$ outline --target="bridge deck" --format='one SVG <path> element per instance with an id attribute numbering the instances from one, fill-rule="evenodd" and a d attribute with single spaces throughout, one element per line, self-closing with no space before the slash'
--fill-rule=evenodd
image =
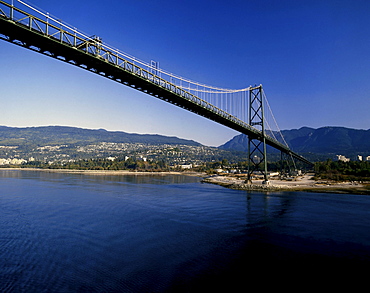
<path id="1" fill-rule="evenodd" d="M 262 140 L 264 136 L 267 144 L 305 163 L 310 164 L 310 162 L 281 143 L 239 119 L 205 101 L 185 90 L 124 58 L 119 54 L 106 48 L 98 38 L 82 38 L 74 33 L 58 27 L 21 10 L 14 7 L 13 10 L 25 17 L 18 21 L 14 19 L 11 12 L 7 13 L 0 9 L 0 38 L 7 41 L 34 51 L 85 69 L 148 94 L 226 126 L 248 136 L 253 139 Z M 0 3 L 11 9 L 10 5 L 0 0 Z"/>

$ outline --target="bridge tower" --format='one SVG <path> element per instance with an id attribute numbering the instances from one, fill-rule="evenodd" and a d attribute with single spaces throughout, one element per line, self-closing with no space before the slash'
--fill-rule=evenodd
<path id="1" fill-rule="evenodd" d="M 263 183 L 268 185 L 267 165 L 266 142 L 264 114 L 263 97 L 263 92 L 262 85 L 258 85 L 260 86 L 251 87 L 249 91 L 249 124 L 257 129 L 261 131 L 261 137 L 258 139 L 248 136 L 248 173 L 247 182 L 251 182 L 253 172 L 257 170 L 261 171 L 263 175 L 264 179 Z"/>

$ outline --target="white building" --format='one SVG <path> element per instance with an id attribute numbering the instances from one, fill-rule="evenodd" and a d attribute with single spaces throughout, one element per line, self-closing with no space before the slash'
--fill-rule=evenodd
<path id="1" fill-rule="evenodd" d="M 336 155 L 338 159 L 338 161 L 349 162 L 350 160 L 351 159 L 344 157 L 346 156 L 340 155 Z"/>
<path id="2" fill-rule="evenodd" d="M 9 160 L 5 159 L 0 159 L 0 165 L 8 165 L 9 164 Z"/>
<path id="3" fill-rule="evenodd" d="M 20 159 L 14 158 L 9 160 L 9 164 L 15 165 L 19 165 L 23 163 L 26 163 L 27 161 L 23 159 Z"/>
<path id="4" fill-rule="evenodd" d="M 23 163 L 26 163 L 27 161 L 23 159 L 14 158 L 12 159 L 5 159 L 1 158 L 0 161 L 0 165 L 19 165 Z"/>
<path id="5" fill-rule="evenodd" d="M 189 165 L 180 165 L 182 169 L 191 169 L 192 168 L 192 164 L 187 164 Z"/>

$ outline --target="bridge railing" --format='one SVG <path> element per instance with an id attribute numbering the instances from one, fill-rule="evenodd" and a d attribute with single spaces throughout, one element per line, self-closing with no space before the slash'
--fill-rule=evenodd
<path id="1" fill-rule="evenodd" d="M 79 31 L 75 28 L 35 8 L 20 0 L 13 0 L 23 5 L 21 9 L 13 5 L 0 0 L 0 17 L 12 22 L 17 25 L 23 26 L 35 33 L 40 34 L 64 45 L 72 47 L 96 58 L 102 61 L 106 62 L 147 81 L 156 85 L 206 109 L 248 130 L 256 136 L 261 138 L 261 131 L 251 126 L 247 123 L 225 111 L 191 93 L 190 83 L 187 89 L 174 83 L 175 76 L 157 68 L 153 68 L 150 64 L 143 62 L 108 45 L 103 43 L 99 37 L 95 36 L 89 36 Z M 289 148 L 270 136 L 264 134 L 268 140 L 283 149 L 289 150 Z M 233 90 L 210 87 L 208 88 L 220 92 L 224 91 L 229 93 L 234 91 Z M 58 58 L 63 58 L 59 56 L 52 56 Z M 93 71 L 97 69 L 89 69 Z M 167 77 L 168 81 L 163 77 Z M 38 16 L 33 15 L 38 13 Z M 247 90 L 252 88 L 242 89 Z"/>
<path id="2" fill-rule="evenodd" d="M 88 36 L 52 17 L 31 7 L 22 1 L 17 1 L 45 18 L 43 19 L 1 0 L 0 16 L 14 22 L 15 24 L 22 25 L 35 32 L 55 40 L 65 45 L 73 47 L 86 53 L 94 56 L 99 59 L 107 62 L 144 79 L 178 95 L 231 121 L 249 129 L 257 134 L 260 132 L 236 117 L 204 100 L 175 84 L 165 79 L 158 75 L 154 74 L 152 68 L 145 69 L 143 66 L 148 65 L 129 57 L 128 59 L 128 55 L 124 55 L 120 52 L 103 43 L 101 39 L 95 36 Z"/>

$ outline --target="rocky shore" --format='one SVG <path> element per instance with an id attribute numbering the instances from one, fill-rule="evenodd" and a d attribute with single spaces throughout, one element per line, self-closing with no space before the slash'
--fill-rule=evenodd
<path id="1" fill-rule="evenodd" d="M 271 179 L 267 184 L 260 180 L 253 180 L 252 183 L 247 183 L 245 177 L 217 175 L 204 178 L 201 182 L 215 184 L 229 188 L 242 190 L 267 192 L 272 191 L 296 191 L 319 192 L 337 193 L 356 194 L 366 194 L 370 195 L 370 185 L 362 184 L 355 182 L 341 182 L 317 181 L 313 180 L 313 174 L 308 174 L 289 181 L 285 180 Z"/>

